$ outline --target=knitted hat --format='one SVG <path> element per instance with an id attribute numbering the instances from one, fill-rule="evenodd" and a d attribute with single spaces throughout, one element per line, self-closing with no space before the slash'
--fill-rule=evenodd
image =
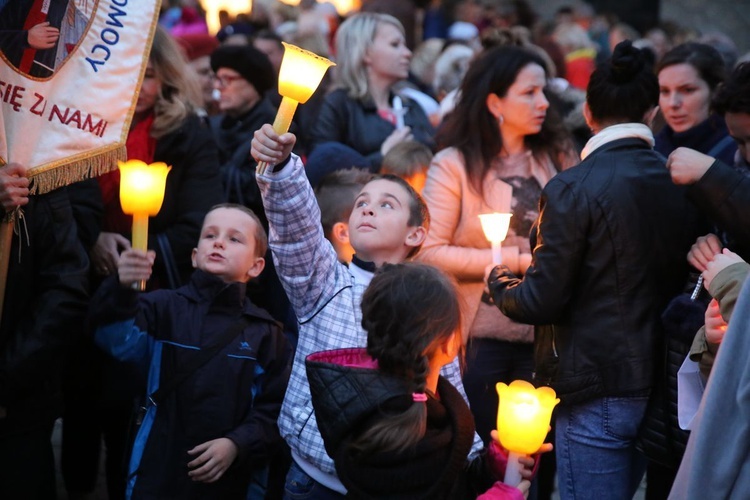
<path id="1" fill-rule="evenodd" d="M 267 56 L 263 53 L 251 46 L 239 46 L 232 45 L 228 46 L 221 46 L 212 53 L 211 58 L 211 66 L 214 72 L 217 72 L 219 68 L 228 68 L 233 70 L 240 74 L 244 79 L 253 85 L 258 93 L 262 95 L 276 85 L 277 78 L 274 70 Z"/>
<path id="2" fill-rule="evenodd" d="M 219 42 L 214 36 L 202 34 L 189 34 L 181 36 L 175 38 L 183 50 L 187 59 L 190 61 L 197 59 L 203 56 L 209 56 L 219 46 Z"/>

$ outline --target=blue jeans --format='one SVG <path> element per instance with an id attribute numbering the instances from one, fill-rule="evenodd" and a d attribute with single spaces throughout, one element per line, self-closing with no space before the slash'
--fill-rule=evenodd
<path id="1" fill-rule="evenodd" d="M 648 400 L 647 396 L 630 397 L 606 397 L 575 405 L 557 407 L 555 447 L 558 471 L 558 481 L 561 500 L 606 499 L 610 500 L 631 499 L 637 489 L 646 468 L 646 459 L 635 447 L 635 442 Z"/>
<path id="2" fill-rule="evenodd" d="M 284 500 L 343 500 L 345 496 L 318 483 L 299 467 L 293 459 L 291 465 L 286 477 Z"/>

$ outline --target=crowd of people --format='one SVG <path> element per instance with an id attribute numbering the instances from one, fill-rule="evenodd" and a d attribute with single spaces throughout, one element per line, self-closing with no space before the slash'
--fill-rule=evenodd
<path id="1" fill-rule="evenodd" d="M 220 15 L 221 29 L 212 35 L 198 0 L 179 0 L 163 6 L 127 136 L 127 158 L 171 164 L 162 210 L 150 221 L 147 252 L 131 248 L 131 221 L 120 209 L 118 171 L 32 196 L 24 164 L 0 165 L 0 204 L 15 226 L 0 327 L 0 498 L 56 499 L 55 466 L 50 439 L 56 420 L 62 418 L 61 475 L 70 500 L 95 499 L 100 455 L 105 452 L 107 498 L 336 499 L 344 498 L 461 499 L 550 499 L 555 485 L 561 499 L 628 499 L 646 477 L 646 499 L 695 498 L 709 487 L 720 499 L 747 495 L 747 392 L 750 361 L 746 355 L 750 226 L 743 220 L 750 201 L 750 65 L 728 38 L 663 23 L 642 33 L 581 1 L 542 16 L 522 1 L 364 2 L 360 11 L 341 17 L 330 4 L 304 0 L 295 8 L 275 0 L 257 0 L 248 15 Z M 497 383 L 521 380 L 553 388 L 560 399 L 546 443 L 534 455 L 519 457 L 520 484 L 503 483 L 510 457 L 497 438 Z M 299 107 L 288 134 L 273 131 L 284 41 L 336 61 L 309 102 Z M 497 265 L 478 216 L 494 211 L 513 215 Z M 679 381 L 692 362 L 704 389 L 690 426 L 682 423 L 685 397 Z"/>

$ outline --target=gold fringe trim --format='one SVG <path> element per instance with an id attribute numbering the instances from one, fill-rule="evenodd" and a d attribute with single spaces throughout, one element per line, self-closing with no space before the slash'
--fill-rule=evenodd
<path id="1" fill-rule="evenodd" d="M 30 178 L 30 194 L 43 194 L 58 188 L 107 173 L 117 168 L 117 161 L 126 161 L 128 156 L 124 145 L 91 157 L 82 158 L 55 168 L 32 174 Z"/>

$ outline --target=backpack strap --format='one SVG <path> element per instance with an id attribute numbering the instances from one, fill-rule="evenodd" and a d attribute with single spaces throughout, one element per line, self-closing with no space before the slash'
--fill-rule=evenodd
<path id="1" fill-rule="evenodd" d="M 162 402 L 166 396 L 179 386 L 183 382 L 199 368 L 208 362 L 242 332 L 249 324 L 249 320 L 243 315 L 239 320 L 221 334 L 213 344 L 199 351 L 186 362 L 175 374 L 159 387 L 156 391 L 149 395 L 147 404 L 152 404 L 156 406 Z"/>

